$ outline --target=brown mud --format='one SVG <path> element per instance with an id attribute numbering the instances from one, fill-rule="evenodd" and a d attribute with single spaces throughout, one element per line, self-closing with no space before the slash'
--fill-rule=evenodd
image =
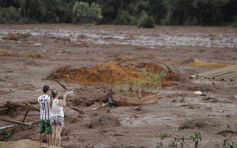
<path id="1" fill-rule="evenodd" d="M 105 25 L 89 27 L 77 25 L 0 25 L 0 49 L 15 55 L 26 53 L 30 55 L 38 53 L 49 58 L 35 58 L 31 57 L 2 55 L 0 57 L 0 104 L 9 101 L 19 101 L 27 99 L 37 99 L 44 84 L 48 84 L 54 89 L 61 90 L 60 93 L 73 93 L 68 97 L 67 104 L 83 110 L 84 115 L 68 107 L 65 108 L 65 126 L 62 133 L 62 146 L 70 148 L 87 147 L 155 147 L 157 142 L 160 141 L 159 134 L 164 133 L 187 136 L 199 131 L 203 133 L 203 139 L 199 147 L 206 148 L 215 147 L 216 143 L 222 144 L 224 137 L 237 138 L 237 123 L 236 125 L 237 115 L 236 105 L 237 101 L 232 95 L 236 95 L 237 82 L 219 81 L 208 79 L 190 79 L 189 75 L 211 70 L 220 67 L 236 64 L 237 58 L 237 34 L 233 28 L 227 27 L 168 27 L 158 26 L 154 29 L 140 29 L 130 26 L 121 26 Z M 165 73 L 164 78 L 160 86 L 160 94 L 159 103 L 136 107 L 132 106 L 111 108 L 107 106 L 99 108 L 103 100 L 107 99 L 107 95 L 116 82 L 125 81 L 132 81 L 134 77 L 139 78 L 145 77 L 142 73 L 143 67 L 149 72 L 156 73 L 161 72 Z M 32 142 L 24 139 L 37 140 L 38 125 L 34 127 L 19 126 L 0 131 L 0 141 L 15 141 L 26 145 Z M 21 122 L 27 110 L 20 107 L 14 108 L 0 108 L 1 117 Z M 24 122 L 39 121 L 39 112 L 30 110 Z M 196 91 L 205 91 L 208 96 L 197 96 L 192 93 Z M 51 71 L 63 70 L 64 74 L 59 76 Z M 12 124 L 0 120 L 0 127 Z M 187 125 L 184 130 L 179 131 L 179 126 Z M 67 90 L 54 80 L 59 78 L 60 82 Z M 171 139 L 167 138 L 163 142 L 167 144 Z"/>

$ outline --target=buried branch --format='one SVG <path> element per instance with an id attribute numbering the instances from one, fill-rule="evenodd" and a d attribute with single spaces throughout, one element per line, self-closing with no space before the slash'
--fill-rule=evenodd
<path id="1" fill-rule="evenodd" d="M 36 126 L 34 124 L 36 123 L 29 123 L 17 121 L 12 120 L 8 119 L 0 118 L 1 121 L 3 121 L 12 123 L 25 126 Z"/>

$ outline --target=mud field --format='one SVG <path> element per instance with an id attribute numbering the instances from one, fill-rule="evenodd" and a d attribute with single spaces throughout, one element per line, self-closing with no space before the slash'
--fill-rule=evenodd
<path id="1" fill-rule="evenodd" d="M 61 90 L 61 94 L 66 93 L 70 94 L 67 100 L 67 104 L 83 110 L 84 114 L 67 107 L 65 109 L 66 123 L 62 135 L 62 146 L 69 148 L 88 147 L 106 148 L 113 147 L 139 147 L 154 148 L 159 140 L 164 142 L 165 148 L 172 139 L 168 137 L 163 140 L 160 140 L 160 133 L 183 136 L 188 137 L 196 132 L 202 132 L 203 139 L 198 146 L 202 148 L 212 148 L 218 144 L 222 145 L 224 138 L 237 139 L 237 99 L 233 96 L 237 94 L 237 83 L 229 81 L 219 81 L 208 79 L 190 79 L 190 75 L 226 66 L 237 64 L 237 33 L 233 28 L 227 27 L 166 27 L 158 26 L 154 29 L 140 29 L 130 26 L 117 26 L 107 25 L 89 27 L 74 25 L 40 25 L 0 25 L 0 105 L 9 101 L 16 102 L 24 100 L 36 100 L 41 93 L 42 85 L 47 84 L 54 89 Z M 107 99 L 111 88 L 122 80 L 129 82 L 143 78 L 138 68 L 153 72 L 162 71 L 165 77 L 159 84 L 160 91 L 158 104 L 142 105 L 143 106 L 111 107 L 106 106 L 96 109 L 101 106 L 102 101 Z M 4 147 L 25 147 L 32 144 L 36 145 L 38 125 L 33 127 L 27 126 L 21 126 L 0 130 L 0 144 Z M 26 111 L 25 107 L 16 107 L 10 106 L 0 108 L 1 118 L 22 121 Z M 30 110 L 24 122 L 35 122 L 39 120 L 39 112 Z M 206 96 L 193 95 L 196 90 L 206 92 Z M 0 127 L 13 124 L 11 122 L 0 121 Z M 194 143 L 187 139 L 186 141 L 191 147 Z M 110 75 L 106 74 L 109 68 Z M 175 73 L 177 77 L 170 74 Z M 66 87 L 64 89 L 60 84 Z M 21 141 L 25 139 L 31 140 Z"/>

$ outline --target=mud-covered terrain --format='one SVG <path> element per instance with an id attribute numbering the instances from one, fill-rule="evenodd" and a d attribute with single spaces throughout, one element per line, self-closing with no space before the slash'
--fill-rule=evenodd
<path id="1" fill-rule="evenodd" d="M 198 145 L 203 148 L 210 148 L 222 143 L 225 138 L 237 139 L 237 112 L 236 108 L 237 82 L 219 81 L 208 79 L 190 79 L 190 75 L 214 69 L 225 66 L 237 64 L 237 33 L 233 28 L 227 27 L 168 27 L 158 26 L 154 29 L 140 29 L 130 26 L 119 26 L 105 25 L 89 27 L 77 25 L 0 25 L 0 105 L 10 101 L 16 102 L 24 100 L 37 99 L 41 93 L 43 84 L 48 84 L 54 89 L 61 90 L 61 94 L 66 93 L 70 94 L 66 103 L 84 111 L 84 115 L 68 107 L 65 108 L 66 123 L 62 135 L 62 146 L 70 148 L 87 147 L 155 147 L 160 138 L 160 133 L 164 133 L 188 137 L 196 132 L 202 132 L 202 140 Z M 133 58 L 137 60 L 120 60 L 121 65 L 132 65 L 139 66 L 143 63 L 155 63 L 160 66 L 165 65 L 170 67 L 172 71 L 179 75 L 180 79 L 172 82 L 172 86 L 159 84 L 160 91 L 158 104 L 154 104 L 138 106 L 116 107 L 111 108 L 107 106 L 95 109 L 100 106 L 103 100 L 107 99 L 110 89 L 116 84 L 110 83 L 93 83 L 91 79 L 86 83 L 61 80 L 49 79 L 57 69 L 64 67 L 72 67 L 76 69 L 104 64 L 113 61 L 117 62 L 122 57 Z M 21 126 L 0 130 L 0 141 L 15 141 L 26 139 L 37 140 L 37 127 Z M 26 111 L 24 107 L 0 107 L 1 118 L 22 121 Z M 24 122 L 33 122 L 39 120 L 39 112 L 30 110 Z M 189 65 L 185 62 L 194 62 L 193 58 L 208 63 L 216 63 L 208 66 L 198 65 Z M 206 96 L 193 95 L 196 90 L 206 92 Z M 169 137 L 163 140 L 165 147 L 173 139 Z M 0 121 L 0 127 L 13 124 L 5 121 Z M 194 143 L 187 139 L 186 141 L 191 147 Z M 9 37 L 9 34 L 15 34 L 19 36 Z M 18 142 L 24 146 L 29 140 L 25 142 Z M 13 142 L 6 144 L 10 146 Z"/>

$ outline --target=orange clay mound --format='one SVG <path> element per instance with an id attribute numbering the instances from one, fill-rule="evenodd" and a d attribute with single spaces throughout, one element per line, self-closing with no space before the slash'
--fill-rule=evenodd
<path id="1" fill-rule="evenodd" d="M 12 54 L 10 52 L 0 49 L 0 56 L 10 56 Z"/>
<path id="2" fill-rule="evenodd" d="M 101 64 L 93 66 L 87 67 L 83 67 L 79 69 L 73 69 L 67 66 L 64 66 L 52 72 L 51 73 L 47 78 L 52 80 L 59 79 L 70 82 L 70 83 L 95 84 L 111 84 L 126 83 L 138 85 L 141 84 L 138 82 L 143 82 L 142 84 L 145 86 L 158 86 L 156 85 L 160 84 L 163 86 L 171 86 L 175 84 L 171 81 L 178 81 L 180 80 L 179 76 L 175 73 L 170 71 L 169 73 L 162 78 L 161 77 L 161 81 L 157 81 L 156 79 L 149 79 L 147 76 L 152 73 L 155 74 L 155 73 L 160 74 L 160 66 L 154 63 L 148 64 L 147 64 L 143 67 L 141 67 L 147 69 L 147 73 L 140 73 L 138 68 L 132 65 L 126 65 L 124 66 L 119 63 L 113 61 L 109 61 L 109 62 L 105 64 Z"/>
<path id="3" fill-rule="evenodd" d="M 177 74 L 171 71 L 172 72 L 170 72 L 162 79 L 165 81 L 179 81 L 180 80 L 180 76 Z"/>
<path id="4" fill-rule="evenodd" d="M 159 73 L 161 69 L 160 66 L 155 63 L 150 63 L 152 64 L 145 64 L 144 68 L 145 68 L 147 72 L 152 73 Z"/>
<path id="5" fill-rule="evenodd" d="M 32 35 L 30 33 L 22 34 L 17 33 L 15 34 L 8 34 L 7 37 L 3 38 L 5 40 L 16 40 L 16 41 L 20 39 L 21 38 L 26 38 Z"/>
<path id="6" fill-rule="evenodd" d="M 120 64 L 113 61 L 110 61 L 106 64 L 100 64 L 95 66 L 87 67 L 89 68 L 83 67 L 77 70 L 72 70 L 65 66 L 64 66 L 56 71 L 53 75 L 52 79 L 62 79 L 66 81 L 69 81 L 73 83 L 98 83 L 113 84 L 123 82 L 132 83 L 136 80 L 138 79 L 142 79 L 146 76 L 136 71 L 134 66 L 130 65 L 122 66 Z"/>
<path id="7" fill-rule="evenodd" d="M 9 56 L 18 57 L 33 58 L 41 59 L 48 58 L 48 57 L 39 53 L 32 54 L 26 53 L 14 54 L 10 52 L 0 49 L 0 56 Z"/>

